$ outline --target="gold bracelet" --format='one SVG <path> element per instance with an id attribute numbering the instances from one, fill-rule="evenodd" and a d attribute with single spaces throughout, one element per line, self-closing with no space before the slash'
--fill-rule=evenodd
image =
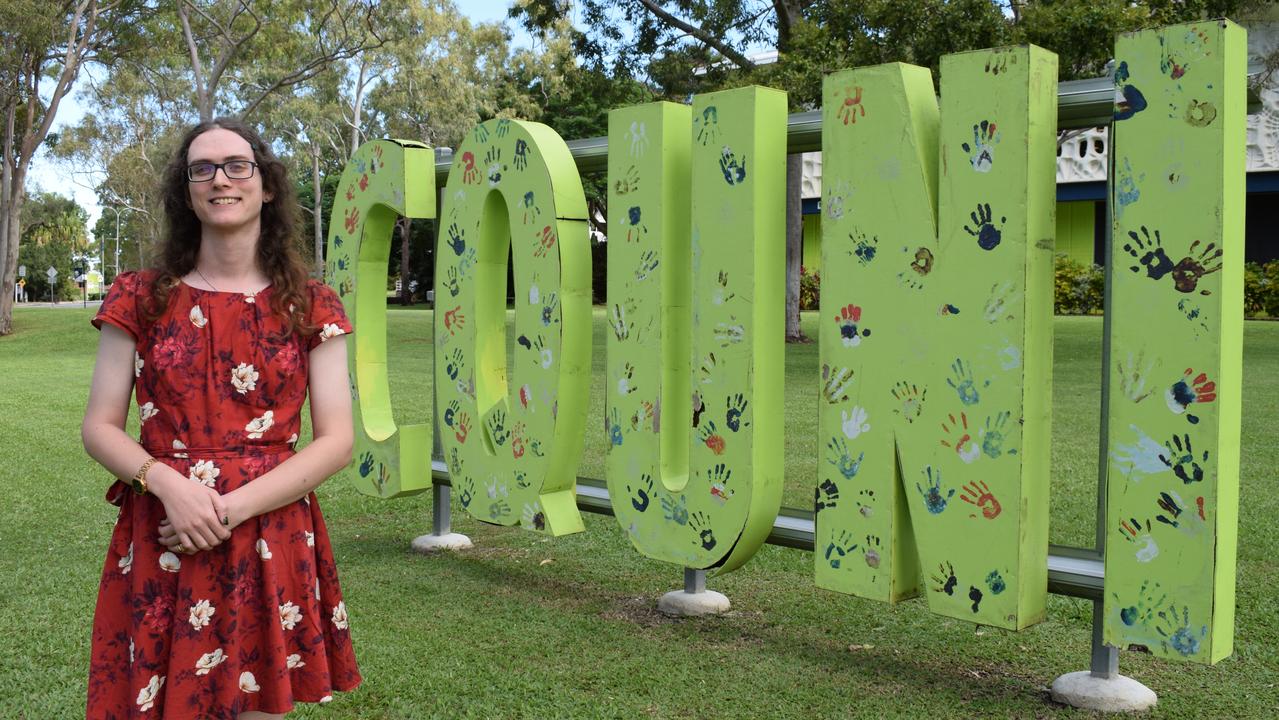
<path id="1" fill-rule="evenodd" d="M 147 473 L 151 466 L 157 462 L 156 458 L 150 456 L 142 465 L 134 476 L 131 483 L 134 490 L 138 495 L 146 494 L 148 490 L 146 479 Z"/>

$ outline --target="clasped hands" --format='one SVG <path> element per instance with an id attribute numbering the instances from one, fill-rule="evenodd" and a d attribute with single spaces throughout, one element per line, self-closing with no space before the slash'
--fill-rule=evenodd
<path id="1" fill-rule="evenodd" d="M 182 477 L 182 482 L 174 483 L 165 489 L 162 494 L 157 493 L 165 508 L 165 516 L 158 529 L 160 544 L 169 550 L 181 554 L 191 554 L 216 547 L 231 537 L 231 532 L 244 518 L 231 492 L 223 496 L 211 488 Z"/>

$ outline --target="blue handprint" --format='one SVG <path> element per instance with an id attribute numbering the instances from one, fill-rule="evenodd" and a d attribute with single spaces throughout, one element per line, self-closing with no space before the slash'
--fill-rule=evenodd
<path id="1" fill-rule="evenodd" d="M 456 380 L 459 374 L 464 368 L 464 357 L 461 349 L 454 349 L 448 360 L 446 367 L 446 372 L 451 380 Z"/>
<path id="2" fill-rule="evenodd" d="M 846 531 L 840 531 L 839 535 L 830 543 L 826 547 L 824 554 L 825 559 L 833 569 L 839 569 L 842 563 L 843 558 L 858 547 L 857 543 L 853 542 L 852 535 Z"/>
<path id="3" fill-rule="evenodd" d="M 448 245 L 452 248 L 456 255 L 461 256 L 466 248 L 464 237 L 465 233 L 456 223 L 451 223 L 448 229 Z"/>
<path id="4" fill-rule="evenodd" d="M 855 462 L 851 457 L 846 441 L 837 436 L 831 439 L 827 446 L 830 452 L 826 461 L 836 468 L 845 479 L 852 479 L 858 473 L 865 453 L 861 452 Z"/>
<path id="5" fill-rule="evenodd" d="M 687 507 L 686 496 L 681 494 L 676 502 L 670 495 L 663 495 L 661 499 L 661 504 L 665 519 L 680 525 L 684 525 L 688 524 L 689 514 Z"/>
<path id="6" fill-rule="evenodd" d="M 543 325 L 548 327 L 554 322 L 558 321 L 555 315 L 558 307 L 558 302 L 557 293 L 551 292 L 546 299 L 546 303 L 542 308 L 541 317 Z"/>
<path id="7" fill-rule="evenodd" d="M 746 157 L 743 155 L 739 161 L 729 146 L 724 146 L 722 150 L 719 162 L 720 168 L 728 185 L 737 185 L 743 183 L 747 177 L 746 162 Z"/>
<path id="8" fill-rule="evenodd" d="M 642 474 L 639 482 L 634 490 L 628 485 L 627 492 L 632 493 L 631 502 L 635 510 L 639 512 L 645 512 L 649 506 L 653 489 L 653 483 L 651 474 Z"/>
<path id="9" fill-rule="evenodd" d="M 943 497 L 941 484 L 942 480 L 940 468 L 935 469 L 931 466 L 927 466 L 924 471 L 927 477 L 928 487 L 926 491 L 917 481 L 916 486 L 918 491 L 924 499 L 926 507 L 929 513 L 934 515 L 942 513 L 946 508 L 948 500 L 957 492 L 952 488 Z"/>
<path id="10" fill-rule="evenodd" d="M 444 423 L 449 427 L 453 427 L 455 418 L 460 410 L 460 403 L 456 400 L 452 400 L 445 410 L 443 416 Z"/>
<path id="11" fill-rule="evenodd" d="M 749 421 L 743 422 L 742 418 L 749 403 L 740 392 L 727 399 L 726 423 L 729 429 L 734 432 L 738 432 L 741 427 L 750 425 Z"/>
<path id="12" fill-rule="evenodd" d="M 957 358 L 952 364 L 953 376 L 947 380 L 948 384 L 957 391 L 960 401 L 965 405 L 974 405 L 981 399 L 974 380 L 971 364 L 965 365 L 962 359 Z M 986 381 L 985 386 L 989 386 L 989 381 Z"/>
<path id="13" fill-rule="evenodd" d="M 611 443 L 615 446 L 621 446 L 623 442 L 622 427 L 621 429 L 620 418 L 617 408 L 613 408 L 610 413 L 609 418 L 608 429 Z"/>
<path id="14" fill-rule="evenodd" d="M 527 153 L 528 151 L 528 144 L 522 139 L 517 139 L 515 145 L 514 164 L 517 170 L 523 170 L 527 167 L 528 161 Z"/>
<path id="15" fill-rule="evenodd" d="M 491 414 L 489 424 L 490 436 L 494 444 L 499 446 L 503 445 L 510 435 L 510 431 L 505 426 L 506 415 L 503 410 L 497 409 Z"/>
<path id="16" fill-rule="evenodd" d="M 365 452 L 360 458 L 361 462 L 359 466 L 359 472 L 362 477 L 367 477 L 372 472 L 374 465 L 374 458 L 371 452 Z"/>

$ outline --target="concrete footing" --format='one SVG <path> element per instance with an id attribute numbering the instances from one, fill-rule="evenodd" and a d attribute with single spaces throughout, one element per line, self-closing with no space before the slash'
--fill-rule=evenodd
<path id="1" fill-rule="evenodd" d="M 693 593 L 685 591 L 672 591 L 662 596 L 658 603 L 658 609 L 662 614 L 679 617 L 695 617 L 725 613 L 730 609 L 731 603 L 724 594 L 713 591 L 705 591 Z"/>
<path id="2" fill-rule="evenodd" d="M 1158 702 L 1156 693 L 1137 681 L 1122 675 L 1110 677 L 1097 677 L 1087 670 L 1065 674 L 1057 678 L 1051 686 L 1051 696 L 1054 701 L 1082 709 L 1106 712 L 1130 712 L 1143 711 L 1151 708 Z"/>
<path id="3" fill-rule="evenodd" d="M 448 533 L 443 535 L 428 534 L 417 537 L 412 542 L 411 546 L 414 551 L 425 554 L 448 550 L 461 550 L 473 547 L 472 541 L 466 536 L 458 533 Z"/>

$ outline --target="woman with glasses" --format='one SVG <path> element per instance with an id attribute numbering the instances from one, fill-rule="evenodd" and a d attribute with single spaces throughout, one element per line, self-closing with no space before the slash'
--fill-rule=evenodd
<path id="1" fill-rule="evenodd" d="M 297 204 L 284 167 L 257 134 L 238 120 L 224 118 L 200 124 L 188 132 L 164 175 L 164 207 L 167 225 L 155 268 L 118 276 L 93 323 L 102 333 L 82 435 L 86 451 L 116 478 L 106 498 L 120 508 L 104 568 L 93 625 L 87 718 L 280 718 L 298 702 L 322 702 L 361 683 L 327 532 L 313 489 L 350 461 L 353 438 L 344 335 L 352 330 L 336 294 L 309 276 L 295 245 Z M 298 451 L 301 406 L 309 394 L 313 440 Z M 141 427 L 138 441 L 125 432 L 131 393 L 135 393 Z"/>

